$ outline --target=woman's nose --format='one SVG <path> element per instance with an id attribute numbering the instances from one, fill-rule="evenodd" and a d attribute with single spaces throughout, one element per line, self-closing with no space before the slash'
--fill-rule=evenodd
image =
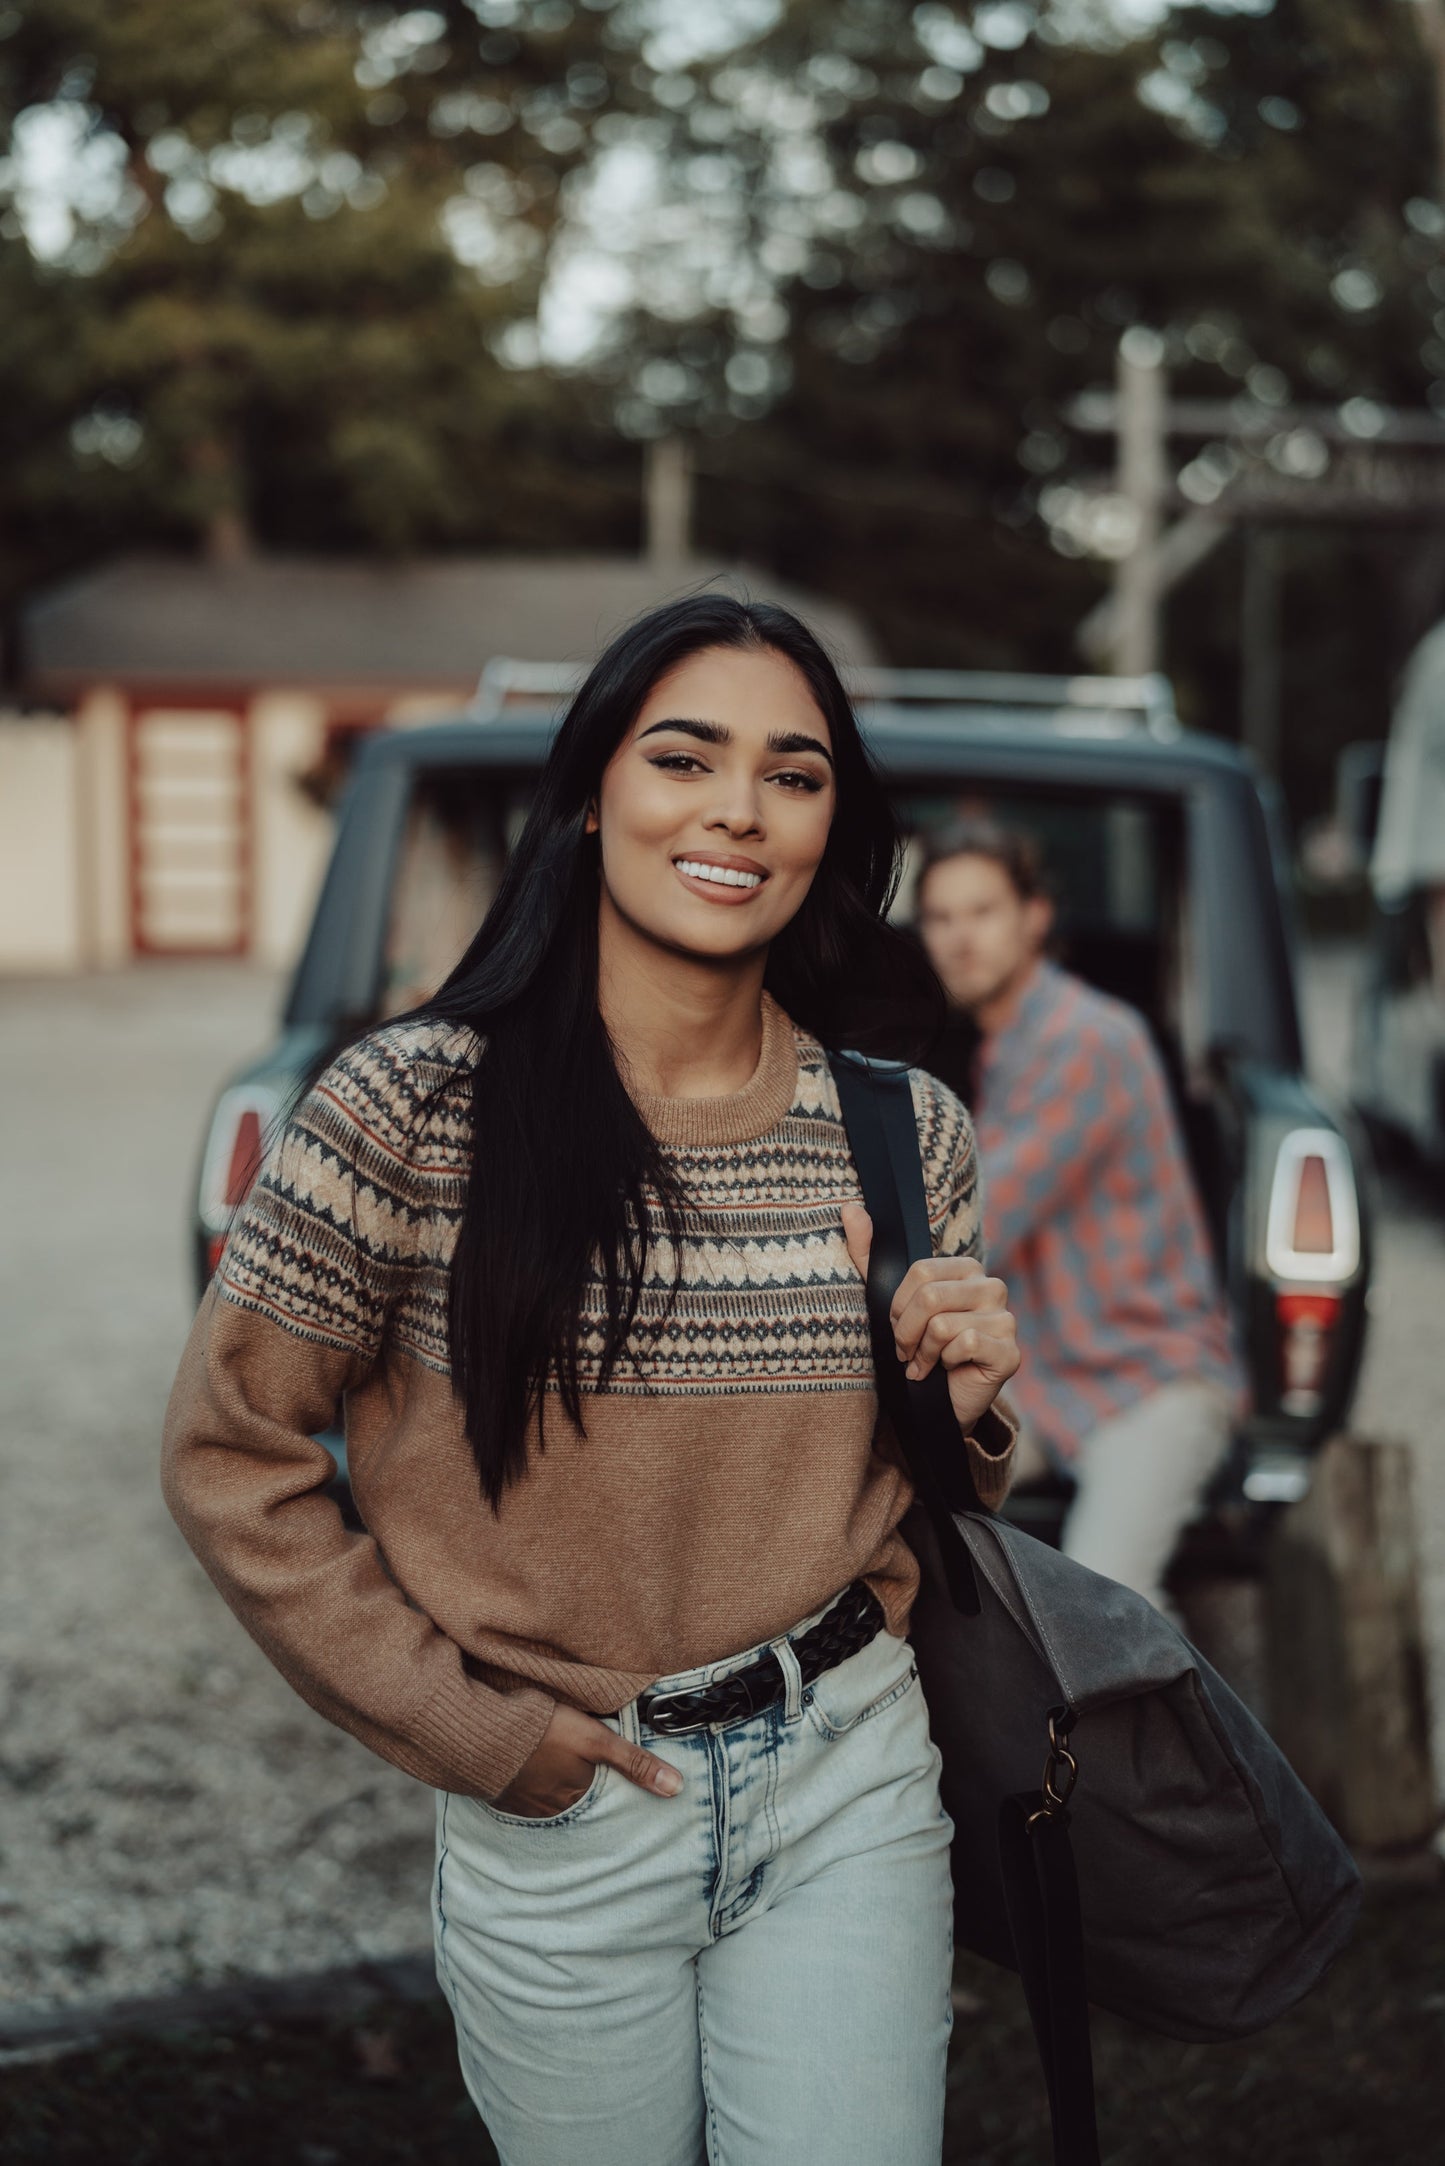
<path id="1" fill-rule="evenodd" d="M 705 817 L 704 825 L 710 828 L 721 828 L 733 835 L 760 835 L 764 826 L 759 796 L 753 785 L 740 781 L 721 790 Z"/>

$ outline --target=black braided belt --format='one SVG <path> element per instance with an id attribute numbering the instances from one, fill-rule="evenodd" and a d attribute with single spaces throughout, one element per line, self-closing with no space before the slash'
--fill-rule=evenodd
<path id="1" fill-rule="evenodd" d="M 770 1647 L 745 1667 L 708 1686 L 638 1696 L 639 1719 L 661 1734 L 671 1735 L 737 1720 L 759 1713 L 785 1697 L 786 1683 L 780 1662 Z M 885 1623 L 882 1606 L 866 1583 L 857 1579 L 848 1586 L 822 1619 L 796 1637 L 789 1636 L 805 1685 L 869 1643 Z"/>

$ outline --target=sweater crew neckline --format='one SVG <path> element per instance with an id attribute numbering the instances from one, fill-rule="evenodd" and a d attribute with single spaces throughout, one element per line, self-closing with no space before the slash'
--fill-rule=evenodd
<path id="1" fill-rule="evenodd" d="M 687 1145 L 723 1144 L 756 1139 L 772 1129 L 791 1107 L 798 1087 L 798 1056 L 794 1024 L 766 990 L 762 997 L 762 1042 L 757 1066 L 750 1080 L 736 1092 L 704 1097 L 675 1097 L 634 1089 L 629 1093 L 648 1127 L 660 1142 Z"/>

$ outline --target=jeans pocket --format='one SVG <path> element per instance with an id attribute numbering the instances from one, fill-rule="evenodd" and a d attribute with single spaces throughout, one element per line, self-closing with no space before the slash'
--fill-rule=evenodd
<path id="1" fill-rule="evenodd" d="M 580 1796 L 554 1814 L 532 1815 L 509 1813 L 480 1797 L 469 1801 L 490 1819 L 504 1826 L 523 1829 L 546 1830 L 572 1824 L 590 1811 L 602 1794 L 609 1774 L 610 1763 L 600 1760 L 594 1767 L 591 1780 Z"/>
<path id="2" fill-rule="evenodd" d="M 825 1738 L 839 1738 L 898 1702 L 918 1680 L 917 1663 L 910 1643 L 882 1630 L 869 1645 L 822 1674 L 803 1690 L 804 1707 L 812 1726 Z"/>

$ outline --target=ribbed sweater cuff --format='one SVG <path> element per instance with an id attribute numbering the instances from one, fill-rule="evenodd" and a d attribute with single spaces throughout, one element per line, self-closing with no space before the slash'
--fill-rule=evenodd
<path id="1" fill-rule="evenodd" d="M 425 1778 L 435 1786 L 491 1800 L 501 1794 L 541 1740 L 556 1705 L 554 1698 L 531 1686 L 504 1695 L 459 1673 L 426 1704 L 413 1733 L 421 1753 L 436 1771 Z"/>
<path id="2" fill-rule="evenodd" d="M 980 1416 L 973 1429 L 965 1438 L 969 1467 L 980 1502 L 987 1510 L 994 1510 L 1003 1500 L 1011 1484 L 1013 1456 L 1018 1426 L 1009 1411 L 996 1403 Z"/>

